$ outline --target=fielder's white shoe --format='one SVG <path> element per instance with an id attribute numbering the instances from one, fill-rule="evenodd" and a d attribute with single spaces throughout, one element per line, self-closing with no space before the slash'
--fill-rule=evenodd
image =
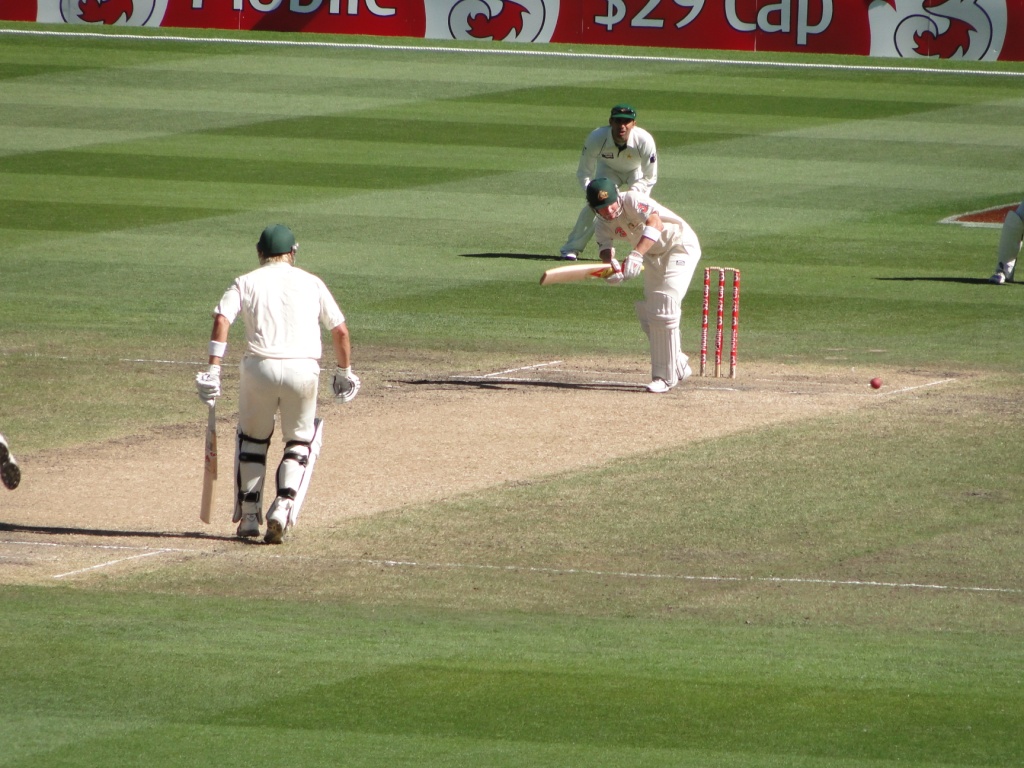
<path id="1" fill-rule="evenodd" d="M 236 535 L 240 537 L 255 537 L 259 535 L 260 531 L 260 527 L 259 515 L 256 513 L 243 513 L 241 520 L 236 531 Z"/>
<path id="2" fill-rule="evenodd" d="M 993 284 L 1003 284 L 1013 282 L 1014 272 L 1013 267 L 1007 267 L 1007 265 L 1002 262 L 1000 262 L 995 273 L 989 278 L 989 282 Z"/>
<path id="3" fill-rule="evenodd" d="M 560 257 L 562 260 L 573 261 L 577 261 L 580 252 L 573 250 L 564 250 L 560 252 Z"/>
<path id="4" fill-rule="evenodd" d="M 672 388 L 665 380 L 658 378 L 654 378 L 646 387 L 648 392 L 659 394 L 668 392 Z"/>
<path id="5" fill-rule="evenodd" d="M 272 505 L 267 517 L 267 530 L 263 541 L 268 544 L 281 544 L 284 538 L 293 501 L 288 499 L 277 497 Z"/>
<path id="6" fill-rule="evenodd" d="M 13 490 L 19 485 L 21 477 L 20 469 L 9 449 L 5 439 L 0 434 L 0 480 L 6 488 Z"/>

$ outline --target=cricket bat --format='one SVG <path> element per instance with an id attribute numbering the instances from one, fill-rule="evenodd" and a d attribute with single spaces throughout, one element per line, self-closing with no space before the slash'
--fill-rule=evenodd
<path id="1" fill-rule="evenodd" d="M 580 263 L 551 268 L 545 271 L 540 278 L 540 286 L 546 285 L 577 282 L 592 278 L 606 278 L 612 274 L 611 267 L 602 261 L 601 263 Z"/>
<path id="2" fill-rule="evenodd" d="M 218 471 L 215 401 L 209 404 L 208 415 L 208 422 L 205 440 L 204 473 L 200 513 L 200 520 L 208 525 L 211 521 L 211 514 L 214 505 L 217 475 Z"/>

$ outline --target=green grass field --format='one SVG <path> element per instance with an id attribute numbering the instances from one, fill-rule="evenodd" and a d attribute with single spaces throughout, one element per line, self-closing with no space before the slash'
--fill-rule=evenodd
<path id="1" fill-rule="evenodd" d="M 212 307 L 232 278 L 255 266 L 254 241 L 265 224 L 284 221 L 298 233 L 300 261 L 334 289 L 353 329 L 356 369 L 387 364 L 464 368 L 518 356 L 636 357 L 635 289 L 537 288 L 582 204 L 574 176 L 580 142 L 617 101 L 630 101 L 658 141 L 661 176 L 654 196 L 683 215 L 700 235 L 706 262 L 743 268 L 742 363 L 968 374 L 956 399 L 936 397 L 732 434 L 588 471 L 490 488 L 351 522 L 322 534 L 330 555 L 289 564 L 256 547 L 207 569 L 159 569 L 47 587 L 18 585 L 16 561 L 0 561 L 0 766 L 720 766 L 728 768 L 1024 765 L 1024 486 L 1019 465 L 1024 316 L 1020 285 L 988 286 L 999 230 L 939 225 L 943 217 L 1022 199 L 1023 66 L 999 64 L 879 70 L 725 65 L 715 53 L 557 47 L 468 51 L 387 49 L 385 40 L 336 39 L 379 47 L 308 47 L 0 33 L 0 427 L 30 472 L 34 458 L 198 420 L 192 375 L 205 356 Z M 763 56 L 762 62 L 891 66 L 864 59 Z M 385 568 L 388 559 L 480 567 Z M 687 297 L 692 346 L 700 281 Z M 238 35 L 238 40 L 302 40 L 298 35 Z M 511 55 L 536 50 L 612 57 Z M 67 30 L 7 23 L 5 30 Z M 648 58 L 698 55 L 700 63 Z"/>

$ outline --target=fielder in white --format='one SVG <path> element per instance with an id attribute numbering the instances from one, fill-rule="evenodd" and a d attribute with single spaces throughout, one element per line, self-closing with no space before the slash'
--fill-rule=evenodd
<path id="1" fill-rule="evenodd" d="M 1014 274 L 1016 262 L 1024 239 L 1024 201 L 1016 209 L 1008 212 L 1003 222 L 997 255 L 997 267 L 995 272 L 988 281 L 995 284 L 1003 284 L 1014 281 Z"/>
<path id="2" fill-rule="evenodd" d="M 263 231 L 257 245 L 259 268 L 234 280 L 213 311 L 214 320 L 209 347 L 209 370 L 198 374 L 196 384 L 200 399 L 210 405 L 220 394 L 220 369 L 231 325 L 240 314 L 244 320 L 246 341 L 241 362 L 235 481 L 236 498 L 233 521 L 238 522 L 237 536 L 258 537 L 263 519 L 262 495 L 268 450 L 278 411 L 285 446 L 284 454 L 276 472 L 276 496 L 267 513 L 266 543 L 281 543 L 286 530 L 295 523 L 321 440 L 322 421 L 315 418 L 322 350 L 320 326 L 330 330 L 337 366 L 331 381 L 336 398 L 347 403 L 357 395 L 361 381 L 352 371 L 350 337 L 343 313 L 321 279 L 293 265 L 298 246 L 289 227 L 274 224 Z"/>
<path id="3" fill-rule="evenodd" d="M 649 340 L 652 378 L 646 389 L 653 393 L 665 393 L 692 374 L 687 357 L 682 351 L 680 336 L 681 304 L 701 256 L 701 249 L 696 232 L 678 215 L 641 192 L 627 192 L 620 194 L 614 181 L 598 178 L 589 183 L 586 192 L 588 205 L 597 215 L 595 234 L 601 258 L 615 270 L 606 280 L 614 285 L 644 274 L 644 300 L 635 304 L 638 320 Z M 615 257 L 614 241 L 625 240 L 632 250 L 621 264 Z"/>
<path id="4" fill-rule="evenodd" d="M 657 180 L 657 161 L 655 140 L 650 133 L 636 125 L 636 110 L 628 104 L 618 104 L 612 108 L 608 125 L 597 128 L 589 134 L 585 142 L 578 165 L 576 178 L 584 191 L 592 180 L 599 177 L 612 180 L 618 189 L 649 195 Z M 574 227 L 560 251 L 561 259 L 576 260 L 593 236 L 595 220 L 593 210 L 588 206 L 584 206 Z"/>

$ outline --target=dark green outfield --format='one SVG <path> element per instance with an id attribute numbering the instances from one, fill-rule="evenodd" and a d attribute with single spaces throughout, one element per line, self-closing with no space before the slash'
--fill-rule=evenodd
<path id="1" fill-rule="evenodd" d="M 4 591 L 0 668 L 5 684 L 4 765 L 27 767 L 118 765 L 445 766 L 733 766 L 1016 765 L 1024 752 L 1019 675 L 998 673 L 1024 664 L 1019 638 L 906 632 L 896 641 L 887 633 L 823 628 L 758 628 L 630 619 L 613 620 L 480 614 L 466 615 L 247 601 L 245 610 L 226 600 L 17 589 Z M 46 664 L 24 664 L 27 658 L 46 658 Z"/>
<path id="2" fill-rule="evenodd" d="M 494 361 L 587 355 L 634 359 L 643 352 L 631 306 L 639 287 L 538 286 L 582 204 L 574 176 L 579 143 L 617 101 L 631 101 L 660 144 L 657 195 L 699 232 L 706 261 L 743 269 L 740 362 L 965 374 L 961 401 L 922 396 L 911 405 L 760 429 L 583 473 L 499 488 L 350 523 L 323 536 L 348 554 L 284 566 L 264 556 L 217 561 L 221 574 L 170 567 L 71 586 L 0 587 L 0 766 L 677 766 L 743 768 L 1018 766 L 1024 764 L 1024 549 L 1019 408 L 1024 329 L 1021 286 L 990 287 L 998 230 L 939 225 L 945 216 L 1022 199 L 1024 69 L 1015 65 L 971 65 L 990 73 L 762 67 L 643 59 L 644 50 L 606 49 L 620 59 L 407 50 L 285 47 L 122 39 L 0 35 L 0 428 L 30 463 L 54 449 L 135 435 L 151 426 L 197 424 L 192 375 L 205 356 L 211 309 L 232 277 L 255 266 L 254 241 L 266 223 L 288 222 L 300 239 L 299 262 L 324 277 L 341 302 L 355 337 L 356 369 L 487 366 Z M 684 302 L 684 346 L 696 346 L 698 284 Z M 379 565 L 401 552 L 439 567 L 403 570 Z M 867 59 L 764 57 L 804 64 L 873 64 Z M 0 560 L 0 584 L 17 583 L 17 552 Z M 728 582 L 659 578 L 676 572 L 739 579 Z M 316 599 L 290 601 L 288 587 L 313 585 Z M 499 563 L 508 569 L 442 567 L 463 562 Z"/>

